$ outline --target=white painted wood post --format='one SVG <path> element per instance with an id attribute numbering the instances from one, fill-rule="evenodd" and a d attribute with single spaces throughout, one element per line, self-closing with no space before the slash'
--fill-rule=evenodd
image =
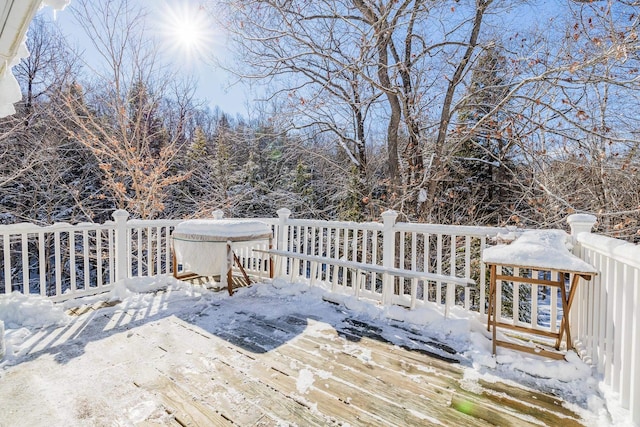
<path id="1" fill-rule="evenodd" d="M 280 208 L 277 212 L 279 218 L 278 227 L 278 234 L 276 239 L 277 243 L 277 250 L 288 250 L 287 245 L 287 240 L 288 232 L 286 222 L 289 218 L 291 214 L 290 210 L 286 208 Z"/>
<path id="2" fill-rule="evenodd" d="M 223 218 L 224 217 L 224 213 L 223 211 L 218 209 L 212 212 L 212 215 L 215 220 L 219 220 Z"/>
<path id="3" fill-rule="evenodd" d="M 220 283 L 223 288 L 227 288 L 231 296 L 233 292 L 232 289 L 232 277 L 233 257 L 232 244 L 231 240 L 228 240 L 226 246 L 226 260 L 224 264 L 220 273 Z"/>
<path id="4" fill-rule="evenodd" d="M 127 227 L 127 220 L 130 214 L 125 210 L 119 209 L 112 213 L 115 223 L 115 275 L 117 281 L 125 279 L 128 277 L 128 240 L 127 236 L 128 232 Z"/>
<path id="5" fill-rule="evenodd" d="M 567 222 L 571 229 L 571 234 L 574 245 L 576 243 L 578 234 L 585 232 L 590 233 L 592 229 L 596 222 L 596 218 L 594 215 L 586 214 L 574 214 L 567 217 Z"/>
<path id="6" fill-rule="evenodd" d="M 289 218 L 291 214 L 290 210 L 286 208 L 280 208 L 277 212 L 279 218 L 277 230 L 276 242 L 277 246 L 277 250 L 288 250 L 287 243 L 289 233 L 286 223 Z M 286 274 L 286 265 L 285 267 L 286 260 L 282 256 L 280 262 L 276 262 L 275 268 L 274 277 L 278 277 L 282 276 Z"/>
<path id="7" fill-rule="evenodd" d="M 569 318 L 572 337 L 574 341 L 584 340 L 586 342 L 593 342 L 587 338 L 590 333 L 588 323 L 595 317 L 599 316 L 601 313 L 594 313 L 595 306 L 587 301 L 584 296 L 588 296 L 589 291 L 586 287 L 586 282 L 582 286 L 578 286 L 573 309 L 571 310 Z M 573 254 L 581 258 L 583 257 L 577 240 L 580 233 L 591 233 L 592 229 L 596 222 L 596 217 L 589 214 L 571 214 L 566 220 L 570 227 L 571 231 L 571 239 L 573 246 Z M 590 283 L 591 287 L 595 282 Z"/>
<path id="8" fill-rule="evenodd" d="M 394 228 L 398 213 L 392 210 L 389 210 L 382 213 L 383 225 L 383 257 L 382 261 L 385 268 L 393 268 L 395 263 L 395 230 Z M 383 274 L 382 305 L 388 305 L 392 304 L 392 300 L 394 284 L 394 277 L 385 272 Z"/>

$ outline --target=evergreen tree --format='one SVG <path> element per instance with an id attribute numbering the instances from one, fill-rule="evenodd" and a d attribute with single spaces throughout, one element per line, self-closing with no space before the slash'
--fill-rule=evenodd
<path id="1" fill-rule="evenodd" d="M 503 107 L 495 108 L 502 102 L 509 92 L 509 86 L 502 74 L 505 66 L 504 59 L 496 47 L 492 46 L 486 49 L 479 58 L 473 70 L 467 96 L 459 114 L 457 132 L 461 140 L 454 154 L 453 169 L 443 191 L 443 199 L 448 201 L 447 206 L 453 213 L 451 220 L 456 223 L 497 223 L 505 212 L 505 204 L 508 198 L 508 172 L 510 164 L 508 151 L 512 144 L 509 140 L 510 126 L 508 115 Z"/>
<path id="2" fill-rule="evenodd" d="M 290 190 L 292 194 L 292 199 L 295 200 L 295 205 L 294 210 L 298 215 L 306 217 L 311 217 L 316 210 L 316 196 L 313 184 L 313 175 L 305 163 L 300 159 L 299 159 L 295 168 L 291 173 L 292 178 L 291 181 Z"/>
<path id="3" fill-rule="evenodd" d="M 202 128 L 198 126 L 195 130 L 192 142 L 189 144 L 188 155 L 189 158 L 196 162 L 203 160 L 207 157 L 208 153 L 208 144 L 207 137 L 204 132 Z"/>
<path id="4" fill-rule="evenodd" d="M 223 197 L 225 197 L 228 190 L 231 185 L 231 179 L 232 173 L 231 160 L 230 133 L 227 127 L 221 123 L 218 128 L 218 132 L 215 143 L 214 173 L 214 177 L 219 187 Z"/>
<path id="5" fill-rule="evenodd" d="M 339 219 L 349 221 L 363 221 L 364 216 L 363 215 L 364 209 L 363 205 L 362 186 L 359 173 L 357 168 L 354 165 L 349 172 L 345 190 L 339 195 L 338 208 L 338 213 Z"/>

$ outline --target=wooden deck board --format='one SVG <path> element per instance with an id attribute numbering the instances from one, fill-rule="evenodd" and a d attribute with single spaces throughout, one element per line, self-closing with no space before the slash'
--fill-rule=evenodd
<path id="1" fill-rule="evenodd" d="M 387 399 L 401 402 L 402 406 L 410 410 L 438 420 L 448 425 L 473 425 L 484 426 L 488 420 L 498 425 L 527 425 L 526 421 L 507 411 L 492 404 L 490 399 L 482 399 L 461 388 L 462 370 L 455 371 L 455 376 L 446 371 L 438 371 L 430 369 L 423 369 L 420 363 L 408 362 L 402 358 L 408 350 L 399 348 L 394 351 L 396 357 L 391 357 L 379 351 L 371 351 L 370 359 L 364 362 L 355 355 L 340 349 L 337 340 L 333 340 L 335 346 L 329 347 L 323 339 L 314 337 L 314 340 L 304 338 L 296 340 L 294 344 L 287 344 L 286 352 L 299 360 L 307 360 L 309 364 L 320 369 L 328 361 L 340 365 L 332 371 L 346 381 L 352 381 L 370 392 L 372 399 Z M 367 349 L 375 343 L 364 337 L 360 347 Z M 291 351 L 297 344 L 306 347 L 306 353 Z M 472 406 L 476 414 L 471 416 L 469 410 Z"/>
<path id="2" fill-rule="evenodd" d="M 353 425 L 424 425 L 435 424 L 476 426 L 492 425 L 581 425 L 575 414 L 560 405 L 557 398 L 513 386 L 496 383 L 485 383 L 487 390 L 479 394 L 466 390 L 462 387 L 463 367 L 436 358 L 370 338 L 361 337 L 356 341 L 328 325 L 319 332 L 300 334 L 300 323 L 315 324 L 313 319 L 263 319 L 253 317 L 251 328 L 240 324 L 234 333 L 217 331 L 200 351 L 209 352 L 208 356 L 218 369 L 222 370 L 230 385 L 244 384 L 240 393 L 253 393 L 249 400 L 256 400 L 256 388 L 269 391 L 260 395 L 261 407 L 266 408 L 264 416 L 270 419 L 308 425 L 322 425 L 346 423 Z M 297 382 L 303 369 L 313 373 L 313 383 L 301 390 Z M 275 345 L 280 341 L 273 337 L 278 334 L 292 337 L 286 344 Z M 239 419 L 233 419 L 238 425 L 250 425 Z M 195 330 L 194 325 L 180 325 Z M 358 352 L 368 354 L 364 359 Z M 279 410 L 274 413 L 275 401 Z"/>
<path id="3" fill-rule="evenodd" d="M 307 393 L 300 392 L 297 382 L 298 374 L 291 371 L 289 367 L 277 362 L 270 353 L 253 353 L 248 349 L 234 345 L 226 340 L 218 337 L 214 337 L 208 347 L 211 351 L 210 356 L 217 366 L 226 365 L 227 374 L 231 376 L 230 381 L 230 387 L 237 385 L 238 380 L 253 382 L 253 386 L 267 387 L 272 390 L 270 401 L 265 403 L 265 408 L 270 408 L 271 402 L 277 400 L 284 401 L 288 405 L 292 404 L 299 409 L 290 412 L 284 420 L 302 425 L 313 425 L 313 419 L 318 418 L 317 426 L 335 422 L 343 422 L 347 420 L 358 420 L 362 423 L 370 425 L 377 425 L 385 420 L 376 415 L 363 412 L 348 404 L 345 397 L 336 396 L 311 386 Z"/>
<path id="4" fill-rule="evenodd" d="M 382 328 L 351 318 L 347 314 L 334 324 L 292 313 L 279 318 L 268 318 L 257 314 L 238 312 L 231 323 L 203 323 L 208 329 L 173 315 L 135 323 L 135 312 L 117 311 L 107 317 L 97 313 L 93 317 L 109 334 L 86 349 L 92 363 L 102 367 L 105 376 L 121 375 L 122 383 L 118 388 L 139 390 L 142 396 L 153 398 L 160 412 L 168 414 L 168 425 L 195 426 L 269 426 L 289 425 L 312 426 L 422 426 L 426 425 L 475 426 L 581 425 L 581 420 L 557 397 L 513 384 L 477 380 L 471 390 L 465 378 L 464 358 L 455 354 L 453 349 L 428 337 L 411 336 L 395 345 L 384 338 Z M 77 336 L 76 328 L 69 328 L 64 334 Z M 131 349 L 145 347 L 144 355 L 134 353 Z M 144 421 L 134 425 L 152 425 Z M 108 389 L 107 394 L 121 395 Z M 26 364 L 24 375 L 30 375 Z M 398 324 L 399 331 L 407 326 Z"/>
<path id="5" fill-rule="evenodd" d="M 192 378 L 188 382 L 192 383 L 192 387 L 204 392 L 211 405 L 216 406 L 235 423 L 241 425 L 254 425 L 243 421 L 238 415 L 243 410 L 249 409 L 255 412 L 262 411 L 272 419 L 285 421 L 296 420 L 304 420 L 305 425 L 328 425 L 328 417 L 314 411 L 308 403 L 296 396 L 296 388 L 295 379 L 260 361 L 260 354 L 254 354 L 231 343 L 217 336 L 207 336 L 198 331 L 202 339 L 190 341 L 190 350 L 199 357 L 194 359 L 200 361 L 200 366 L 192 371 L 209 373 L 208 378 Z M 208 391 L 214 384 L 222 384 L 226 390 L 224 394 L 236 397 L 234 402 L 226 402 L 219 400 L 220 393 Z M 194 331 L 193 325 L 183 324 L 176 320 L 173 327 L 183 327 Z M 177 342 L 175 346 L 170 347 L 172 351 L 185 351 Z M 258 402 L 260 407 L 255 407 Z"/>
<path id="6" fill-rule="evenodd" d="M 214 427 L 227 426 L 231 424 L 230 420 L 206 405 L 189 390 L 174 380 L 164 376 L 158 376 L 156 380 L 152 383 L 142 384 L 134 383 L 137 387 L 142 387 L 151 392 L 160 399 L 169 414 L 173 415 L 174 419 L 178 425 L 185 426 L 203 426 L 205 425 Z"/>

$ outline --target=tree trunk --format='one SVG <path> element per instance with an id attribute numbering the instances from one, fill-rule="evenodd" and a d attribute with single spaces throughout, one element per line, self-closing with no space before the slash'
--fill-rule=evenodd
<path id="1" fill-rule="evenodd" d="M 430 166 L 429 173 L 429 177 L 426 190 L 427 196 L 425 201 L 421 206 L 419 213 L 421 218 L 429 222 L 433 220 L 432 216 L 436 200 L 435 200 L 439 184 L 446 172 L 443 169 L 443 157 L 448 130 L 453 112 L 452 105 L 455 92 L 471 59 L 472 54 L 476 47 L 485 11 L 493 0 L 476 0 L 476 11 L 469 41 L 466 51 L 457 66 L 452 77 L 449 82 L 442 107 L 437 137 L 433 155 L 433 161 Z"/>

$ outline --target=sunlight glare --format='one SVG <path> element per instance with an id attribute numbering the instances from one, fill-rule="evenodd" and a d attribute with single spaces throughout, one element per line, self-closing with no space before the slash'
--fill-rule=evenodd
<path id="1" fill-rule="evenodd" d="M 213 44 L 214 33 L 212 24 L 209 19 L 207 12 L 202 5 L 197 5 L 184 2 L 165 6 L 161 26 L 165 41 L 170 55 L 190 62 L 202 60 L 211 54 L 211 48 Z"/>

